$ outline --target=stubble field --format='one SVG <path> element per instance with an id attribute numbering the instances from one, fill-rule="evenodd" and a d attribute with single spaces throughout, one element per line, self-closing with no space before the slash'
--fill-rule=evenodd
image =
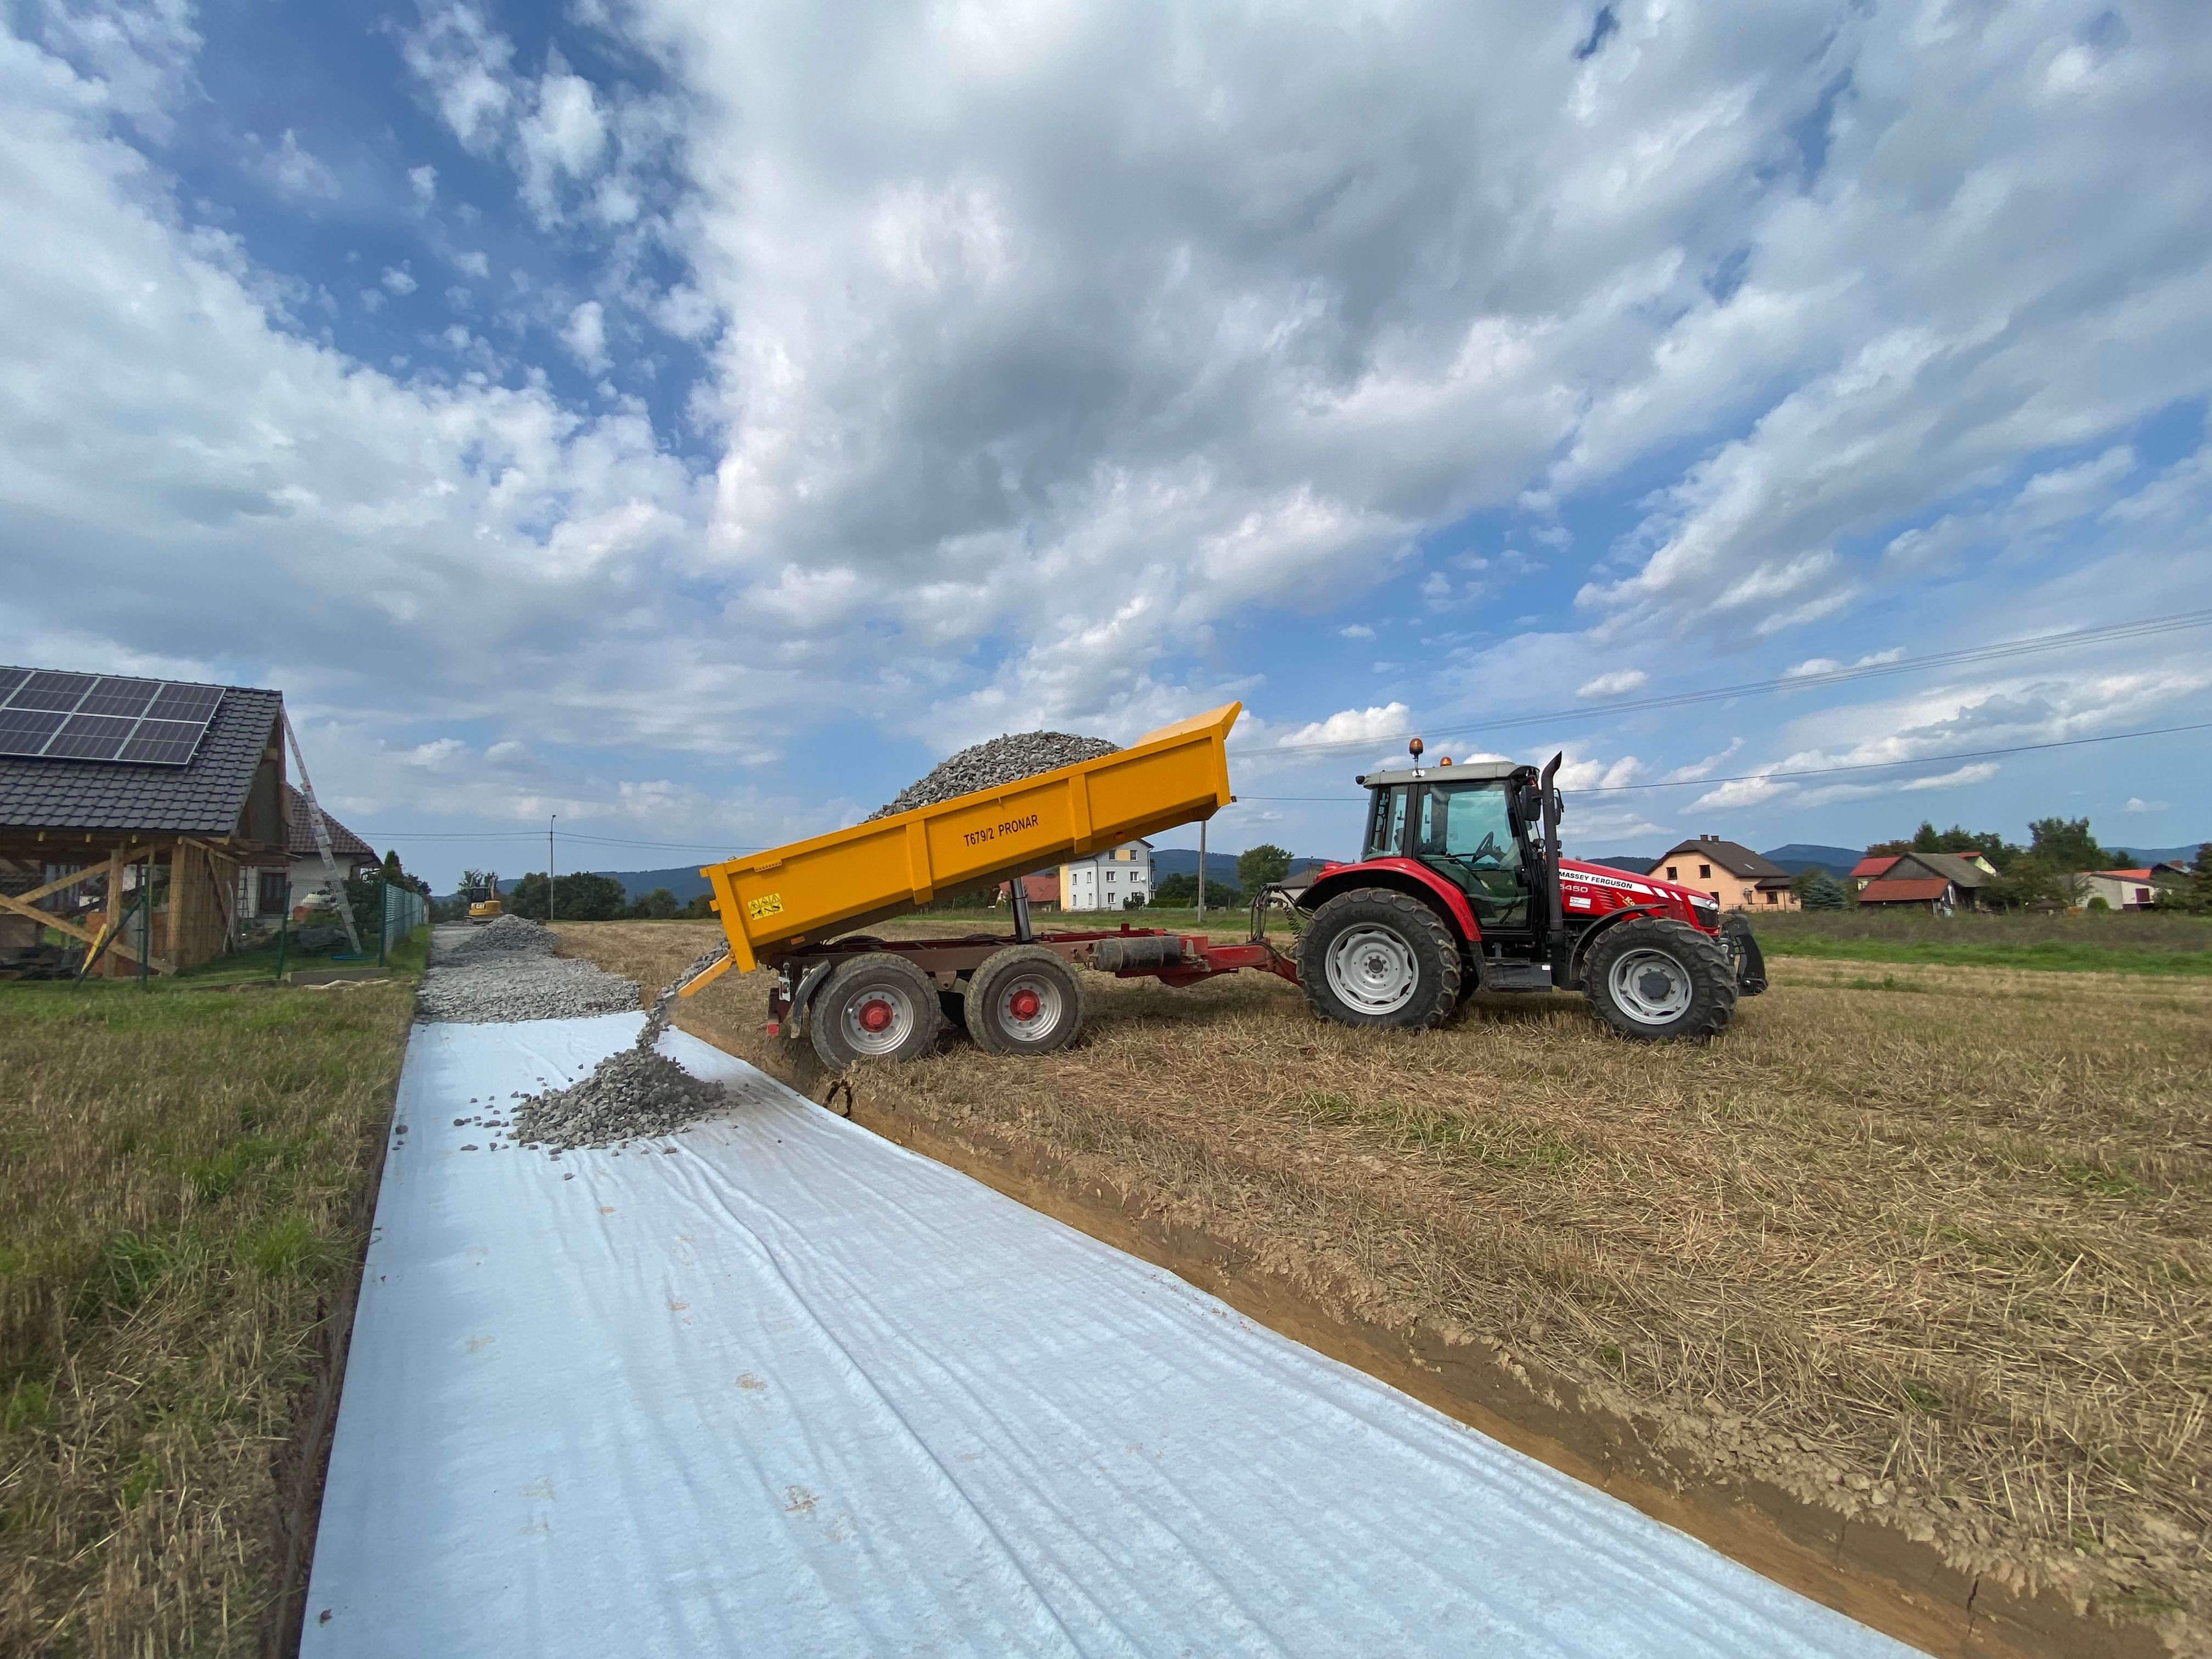
<path id="1" fill-rule="evenodd" d="M 1352 1031 L 1314 1021 L 1293 987 L 1246 974 L 1182 992 L 1085 975 L 1091 1023 L 1077 1048 L 1044 1060 L 998 1060 L 957 1042 L 922 1064 L 854 1070 L 861 1117 L 976 1170 L 1015 1168 L 1075 1200 L 1210 1241 L 1330 1315 L 1457 1344 L 1633 1425 L 1666 1464 L 1725 1484 L 1759 1480 L 1826 1511 L 1930 1546 L 1965 1579 L 2042 1592 L 2186 1644 L 2203 1639 L 2212 1526 L 2212 988 L 2201 981 L 1778 958 L 1773 991 L 1743 1005 L 1732 1033 L 1711 1047 L 1630 1045 L 1601 1032 L 1573 997 L 1477 999 L 1451 1025 L 1420 1039 Z M 679 1024 L 806 1087 L 820 1082 L 808 1056 L 762 1034 L 768 976 L 728 977 L 684 1007 Z M 713 925 L 623 923 L 564 928 L 564 947 L 653 984 L 699 951 Z"/>

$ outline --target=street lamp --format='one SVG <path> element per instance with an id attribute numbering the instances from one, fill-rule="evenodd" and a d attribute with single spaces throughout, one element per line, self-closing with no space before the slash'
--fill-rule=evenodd
<path id="1" fill-rule="evenodd" d="M 554 888 L 554 827 L 557 821 L 557 812 L 550 815 L 549 821 L 548 915 L 548 921 L 550 925 L 555 918 Z"/>

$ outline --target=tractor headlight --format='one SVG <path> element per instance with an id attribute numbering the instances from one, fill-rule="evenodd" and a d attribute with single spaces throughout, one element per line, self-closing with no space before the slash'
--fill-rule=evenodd
<path id="1" fill-rule="evenodd" d="M 1700 922 L 1717 926 L 1720 915 L 1720 906 L 1717 901 L 1702 895 L 1692 895 L 1690 901 L 1694 913 Z"/>

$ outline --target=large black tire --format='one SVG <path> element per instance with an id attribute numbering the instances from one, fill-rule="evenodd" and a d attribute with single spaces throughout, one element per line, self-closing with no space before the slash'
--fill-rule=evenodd
<path id="1" fill-rule="evenodd" d="M 1724 1030 L 1731 1022 L 1739 995 L 1733 959 L 1718 940 L 1678 920 L 1638 917 L 1607 927 L 1589 947 L 1582 971 L 1583 990 L 1594 1015 L 1620 1035 L 1642 1041 L 1712 1037 Z"/>
<path id="2" fill-rule="evenodd" d="M 937 988 L 928 975 L 906 958 L 889 952 L 871 952 L 851 960 L 834 970 L 806 1009 L 806 1022 L 812 1047 L 823 1065 L 836 1072 L 863 1058 L 910 1061 L 929 1054 L 938 1040 L 943 1023 Z"/>
<path id="3" fill-rule="evenodd" d="M 1350 890 L 1324 902 L 1298 939 L 1297 955 L 1301 986 L 1316 1013 L 1340 1024 L 1413 1030 L 1434 1027 L 1457 1007 L 1466 975 L 1460 942 L 1452 928 L 1426 903 L 1392 889 L 1368 888 Z"/>
<path id="4" fill-rule="evenodd" d="M 986 1052 L 1001 1055 L 1034 1055 L 1060 1051 L 1073 1043 L 1080 1033 L 1085 1015 L 1079 970 L 1055 952 L 1039 945 L 1013 945 L 994 953 L 976 968 L 964 996 L 967 1030 L 972 1041 Z"/>

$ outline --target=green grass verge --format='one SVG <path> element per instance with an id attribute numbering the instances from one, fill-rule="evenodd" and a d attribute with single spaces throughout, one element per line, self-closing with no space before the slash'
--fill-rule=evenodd
<path id="1" fill-rule="evenodd" d="M 2048 941 L 2015 945 L 1951 945 L 1859 939 L 1774 936 L 1760 932 L 1760 945 L 1767 956 L 1912 964 L 1966 966 L 2049 971 L 2118 973 L 2163 976 L 2212 976 L 2212 953 L 2118 948 Z"/>
<path id="2" fill-rule="evenodd" d="M 0 1653 L 258 1652 L 286 1580 L 282 1517 L 301 1475 L 307 1411 L 325 1367 L 325 1341 L 361 1260 L 369 1190 L 413 1008 L 412 982 L 323 991 L 234 987 L 216 977 L 0 985 Z"/>

